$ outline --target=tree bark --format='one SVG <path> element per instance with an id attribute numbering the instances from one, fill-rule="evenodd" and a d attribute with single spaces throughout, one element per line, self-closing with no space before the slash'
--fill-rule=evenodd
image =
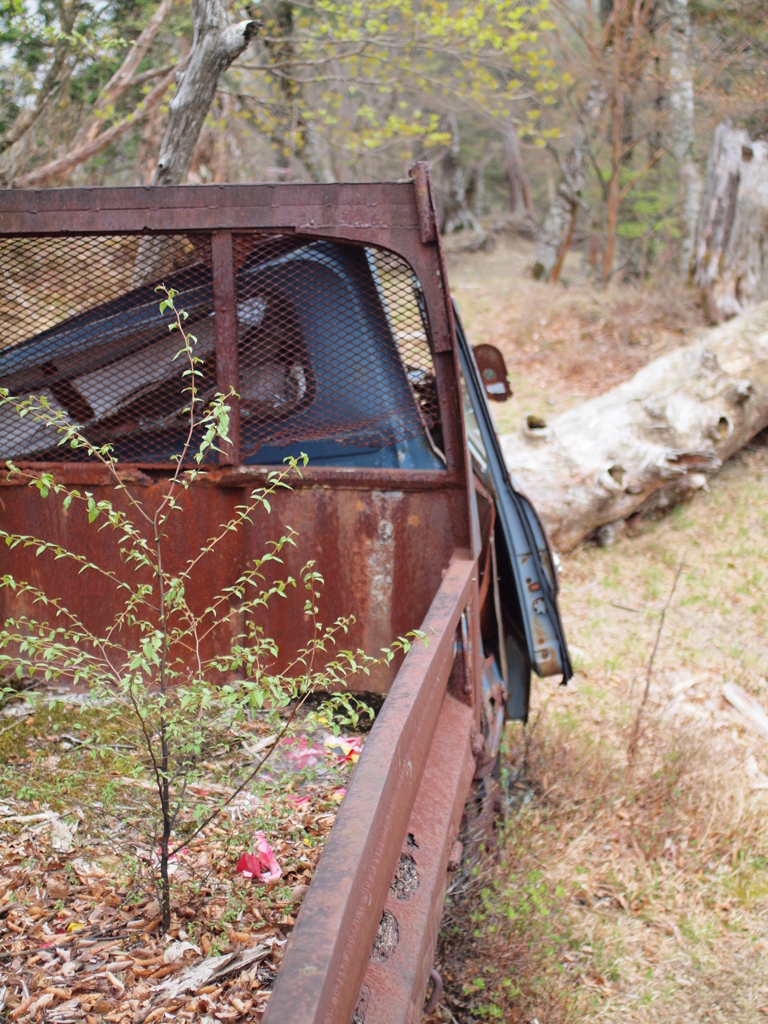
<path id="1" fill-rule="evenodd" d="M 768 297 L 768 260 L 765 255 L 768 244 L 768 143 L 760 141 L 753 142 L 746 131 L 735 128 L 727 120 L 718 126 L 709 158 L 697 228 L 693 273 L 694 283 L 703 290 L 707 310 L 713 322 L 721 322 L 751 308 L 758 302 Z"/>
<path id="2" fill-rule="evenodd" d="M 503 435 L 501 441 L 509 472 L 534 502 L 555 547 L 566 552 L 610 523 L 621 526 L 630 515 L 665 508 L 704 486 L 709 475 L 768 424 L 768 301 L 747 314 L 708 332 L 701 340 L 654 360 L 627 382 L 557 417 L 549 426 L 530 416 L 520 433 Z"/>
<path id="3" fill-rule="evenodd" d="M 589 146 L 607 99 L 605 90 L 598 80 L 592 82 L 578 119 L 573 138 L 564 162 L 560 164 L 561 176 L 554 199 L 547 214 L 539 236 L 533 272 L 534 279 L 551 280 L 555 267 L 562 267 L 579 209 L 583 205 L 581 194 L 586 176 Z"/>
<path id="4" fill-rule="evenodd" d="M 678 165 L 683 218 L 683 235 L 681 255 L 681 273 L 684 278 L 689 276 L 702 188 L 700 175 L 694 157 L 695 128 L 694 123 L 694 94 L 693 71 L 691 59 L 691 23 L 687 0 L 666 0 L 666 8 L 669 24 L 670 37 L 669 52 L 670 67 L 669 76 L 669 132 L 670 146 Z"/>
<path id="5" fill-rule="evenodd" d="M 513 128 L 503 133 L 504 149 L 504 169 L 509 191 L 509 207 L 511 215 L 525 217 L 535 224 L 535 213 L 532 202 L 529 182 L 524 168 L 519 140 L 515 130 Z"/>
<path id="6" fill-rule="evenodd" d="M 221 0 L 191 0 L 193 23 L 193 42 L 186 68 L 177 92 L 170 104 L 167 124 L 152 184 L 170 185 L 183 183 L 189 170 L 199 135 L 216 93 L 221 75 L 246 48 L 258 30 L 259 22 L 252 20 L 230 25 L 225 2 Z"/>
<path id="7" fill-rule="evenodd" d="M 448 119 L 451 133 L 451 145 L 443 161 L 443 169 L 447 182 L 447 192 L 443 214 L 442 233 L 447 234 L 463 230 L 469 230 L 476 234 L 479 239 L 484 239 L 485 234 L 478 220 L 470 208 L 467 199 L 466 183 L 463 169 L 460 159 L 460 142 L 457 121 L 455 115 L 451 114 Z"/>
<path id="8" fill-rule="evenodd" d="M 74 150 L 85 144 L 92 142 L 100 132 L 103 122 L 99 115 L 101 110 L 114 104 L 122 95 L 136 84 L 135 78 L 139 65 L 146 54 L 173 5 L 174 0 L 162 0 L 147 24 L 133 44 L 120 67 L 101 91 L 93 107 L 93 115 L 85 120 L 76 133 L 70 148 Z"/>

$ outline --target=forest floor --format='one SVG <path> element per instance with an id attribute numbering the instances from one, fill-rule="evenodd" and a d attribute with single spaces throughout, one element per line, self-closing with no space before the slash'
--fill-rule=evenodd
<path id="1" fill-rule="evenodd" d="M 588 544 L 563 559 L 561 607 L 577 674 L 567 688 L 535 679 L 529 725 L 509 724 L 503 768 L 508 813 L 494 849 L 453 885 L 437 960 L 447 988 L 442 1003 L 430 1020 L 464 1024 L 479 1019 L 538 1024 L 578 1022 L 759 1022 L 768 1018 L 768 832 L 768 746 L 722 698 L 722 683 L 735 681 L 768 707 L 768 450 L 760 437 L 712 478 L 709 489 L 660 520 L 643 523 L 607 549 Z M 494 409 L 501 431 L 515 429 L 526 413 L 553 414 L 630 376 L 649 359 L 695 336 L 705 325 L 692 295 L 680 288 L 615 286 L 600 292 L 582 275 L 577 254 L 565 269 L 568 287 L 541 285 L 524 276 L 533 254 L 525 243 L 502 241 L 494 252 L 449 257 L 451 283 L 472 342 L 497 343 L 505 353 L 516 398 Z M 649 662 L 669 600 L 644 706 Z M 633 732 L 639 734 L 634 757 L 629 754 Z"/>
<path id="2" fill-rule="evenodd" d="M 201 765 L 205 774 L 190 787 L 170 840 L 177 851 L 169 864 L 174 911 L 169 931 L 163 934 L 156 884 L 161 827 L 137 723 L 123 720 L 117 703 L 97 702 L 87 694 L 36 685 L 34 689 L 4 693 L 0 713 L 0 1019 L 68 1024 L 151 1024 L 161 1018 L 212 1023 L 261 1018 L 290 930 L 345 793 L 345 785 L 365 737 L 339 737 L 327 732 L 322 715 L 303 709 L 284 739 L 271 734 L 261 715 L 209 731 Z M 261 881 L 253 872 L 259 832 L 274 858 Z M 236 791 L 269 750 L 272 756 L 245 789 Z M 218 809 L 222 812 L 206 824 L 197 825 Z"/>

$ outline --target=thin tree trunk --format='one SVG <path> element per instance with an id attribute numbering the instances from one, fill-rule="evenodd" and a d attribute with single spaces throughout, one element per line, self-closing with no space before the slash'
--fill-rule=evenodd
<path id="1" fill-rule="evenodd" d="M 469 206 L 474 215 L 478 219 L 484 215 L 486 211 L 486 196 L 485 177 L 486 167 L 489 157 L 486 155 L 483 159 L 477 162 L 472 169 L 468 197 Z"/>
<path id="2" fill-rule="evenodd" d="M 191 0 L 193 23 L 193 42 L 186 68 L 178 90 L 170 104 L 167 124 L 153 181 L 155 185 L 181 184 L 186 177 L 201 130 L 216 93 L 221 75 L 246 48 L 258 30 L 260 24 L 253 19 L 230 25 L 225 0 Z"/>
<path id="3" fill-rule="evenodd" d="M 626 4 L 622 3 L 618 9 L 613 5 L 614 22 L 613 35 L 610 102 L 612 125 L 611 148 L 611 176 L 608 188 L 606 211 L 605 241 L 601 274 L 603 285 L 609 281 L 613 271 L 620 202 L 620 176 L 622 165 L 624 129 L 625 98 L 624 87 L 624 62 L 625 26 L 623 17 L 626 13 Z"/>
<path id="4" fill-rule="evenodd" d="M 561 169 L 561 179 L 539 235 L 533 272 L 534 278 L 549 280 L 556 265 L 562 267 L 578 213 L 578 209 L 583 205 L 581 194 L 586 176 L 589 147 L 595 130 L 599 122 L 607 97 L 600 81 L 593 81 L 581 110 L 572 141 Z"/>
<path id="5" fill-rule="evenodd" d="M 572 240 L 578 213 L 578 206 L 573 206 L 571 213 L 570 223 L 559 255 L 550 277 L 551 283 L 556 284 L 560 277 L 567 253 L 570 248 Z"/>
<path id="6" fill-rule="evenodd" d="M 443 161 L 443 168 L 448 187 L 443 216 L 442 233 L 449 234 L 462 230 L 470 230 L 483 239 L 484 235 L 482 227 L 470 208 L 467 201 L 465 176 L 460 159 L 460 141 L 457 121 L 454 114 L 450 114 L 448 119 L 451 135 L 451 145 Z"/>
<path id="7" fill-rule="evenodd" d="M 719 322 L 747 310 L 768 296 L 768 261 L 765 254 L 768 249 L 768 142 L 752 141 L 746 131 L 734 128 L 727 121 L 718 126 L 708 162 L 706 179 L 700 211 L 694 255 L 694 281 L 703 291 L 708 312 L 713 322 Z"/>
<path id="8" fill-rule="evenodd" d="M 603 253 L 602 274 L 603 284 L 607 283 L 613 272 L 620 201 L 620 175 L 622 163 L 621 158 L 622 150 L 623 93 L 619 87 L 612 98 L 613 129 L 611 154 L 612 172 L 609 184 L 606 211 L 605 245 Z"/>
<path id="9" fill-rule="evenodd" d="M 98 116 L 101 110 L 112 105 L 128 90 L 136 84 L 134 79 L 140 63 L 145 56 L 172 7 L 174 0 L 162 0 L 147 24 L 133 44 L 120 67 L 101 91 L 93 107 L 93 115 L 85 120 L 75 135 L 70 148 L 75 151 L 82 145 L 92 142 L 98 135 L 104 121 Z"/>
<path id="10" fill-rule="evenodd" d="M 504 168 L 509 190 L 509 207 L 512 215 L 526 217 L 535 223 L 535 214 L 532 202 L 529 182 L 524 168 L 519 140 L 516 132 L 513 128 L 503 133 L 504 151 Z"/>
<path id="11" fill-rule="evenodd" d="M 503 435 L 500 442 L 511 474 L 536 505 L 554 545 L 567 552 L 605 526 L 619 527 L 631 514 L 667 508 L 706 484 L 707 477 L 768 424 L 768 301 L 749 313 L 711 330 L 694 344 L 678 349 L 651 362 L 628 381 L 542 425 L 532 419 L 519 433 Z"/>
<path id="12" fill-rule="evenodd" d="M 681 274 L 687 278 L 691 272 L 691 260 L 695 241 L 696 227 L 702 188 L 701 179 L 694 157 L 695 130 L 694 119 L 694 88 L 691 55 L 691 24 L 687 0 L 665 0 L 670 32 L 669 111 L 669 131 L 670 145 L 678 165 L 683 216 L 683 237 L 681 251 Z"/>

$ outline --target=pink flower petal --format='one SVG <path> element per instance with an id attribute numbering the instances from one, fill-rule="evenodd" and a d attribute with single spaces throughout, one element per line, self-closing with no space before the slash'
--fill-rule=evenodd
<path id="1" fill-rule="evenodd" d="M 275 881 L 282 877 L 282 870 L 266 838 L 265 832 L 259 831 L 254 834 L 255 853 L 248 852 L 242 855 L 235 869 L 246 877 L 255 878 L 260 881 L 267 883 Z"/>
<path id="2" fill-rule="evenodd" d="M 251 853 L 244 853 L 241 857 L 236 866 L 237 871 L 247 877 L 258 877 L 260 869 L 260 863 L 258 857 Z"/>
<path id="3" fill-rule="evenodd" d="M 310 798 L 307 796 L 299 797 L 291 796 L 287 798 L 287 802 L 294 808 L 298 808 L 305 805 L 310 803 Z"/>

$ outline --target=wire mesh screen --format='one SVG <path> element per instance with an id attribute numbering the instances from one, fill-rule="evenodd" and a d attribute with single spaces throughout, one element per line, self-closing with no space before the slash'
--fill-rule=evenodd
<path id="1" fill-rule="evenodd" d="M 233 239 L 242 461 L 271 464 L 304 450 L 314 462 L 329 464 L 356 456 L 363 464 L 439 468 L 440 427 L 433 364 L 418 283 L 406 262 L 392 253 L 331 242 L 235 235 Z M 186 311 L 199 363 L 198 396 L 203 406 L 217 391 L 215 309 L 209 236 L 0 238 L 0 386 L 17 396 L 42 395 L 64 423 L 77 424 L 91 443 L 110 443 L 119 461 L 164 464 L 182 452 L 189 423 L 189 379 L 179 353 L 179 334 L 168 332 L 169 314 L 160 315 L 158 283 L 177 290 L 176 306 Z M 33 461 L 72 461 L 85 457 L 78 451 L 58 446 L 56 431 L 6 405 L 0 407 L 0 458 Z"/>
<path id="2" fill-rule="evenodd" d="M 344 445 L 375 452 L 425 435 L 434 438 L 438 417 L 432 360 L 415 277 L 406 263 L 392 253 L 322 241 L 287 246 L 277 241 L 251 246 L 245 236 L 235 240 L 238 335 L 238 353 L 242 454 L 245 461 L 274 461 L 284 450 L 302 447 L 312 459 L 345 458 Z"/>
<path id="3" fill-rule="evenodd" d="M 181 340 L 168 331 L 169 315 L 160 316 L 157 283 L 163 281 L 185 293 L 185 307 L 198 323 L 203 371 L 209 376 L 213 367 L 213 298 L 209 239 L 172 236 L 89 236 L 0 239 L 0 385 L 16 396 L 43 396 L 63 424 L 78 424 L 92 444 L 112 443 L 121 461 L 168 461 L 183 430 L 187 383 L 174 359 Z M 13 406 L 0 406 L 0 457 L 46 461 L 72 461 L 87 457 L 84 452 L 58 446 L 61 434 L 30 414 L 21 419 Z"/>

